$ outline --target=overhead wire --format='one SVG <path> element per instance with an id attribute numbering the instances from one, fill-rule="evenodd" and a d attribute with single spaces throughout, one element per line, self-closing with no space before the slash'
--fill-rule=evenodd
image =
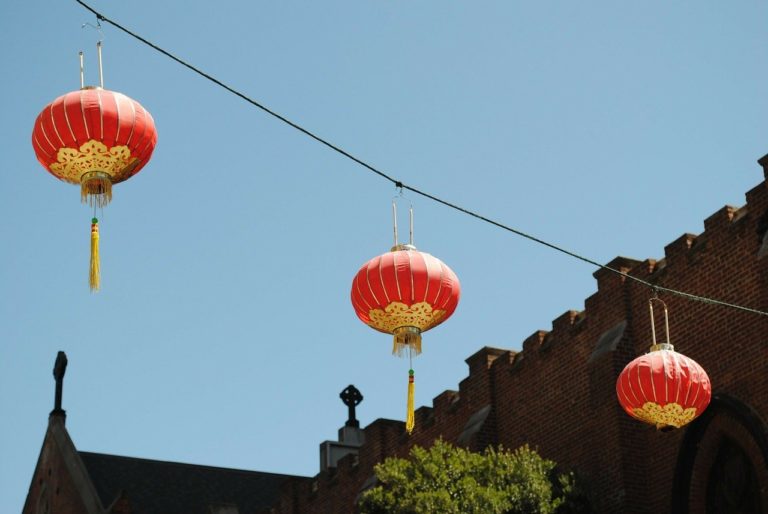
<path id="1" fill-rule="evenodd" d="M 302 133 L 323 145 L 358 164 L 373 173 L 395 185 L 400 190 L 405 189 L 442 205 L 559 252 L 597 267 L 616 274 L 652 289 L 654 293 L 663 292 L 690 300 L 729 308 L 758 315 L 768 316 L 767 312 L 658 285 L 615 268 L 608 266 L 564 248 L 499 222 L 404 183 L 289 119 L 173 54 L 123 26 L 117 22 L 108 18 L 81 0 L 74 0 L 80 5 L 95 15 L 99 22 L 106 22 L 123 32 L 197 74 Z"/>

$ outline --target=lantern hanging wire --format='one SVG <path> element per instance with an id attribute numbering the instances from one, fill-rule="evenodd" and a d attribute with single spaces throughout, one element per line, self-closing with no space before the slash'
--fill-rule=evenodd
<path id="1" fill-rule="evenodd" d="M 668 310 L 666 303 L 655 295 L 654 297 L 649 299 L 649 307 L 651 324 L 652 338 L 652 344 L 650 348 L 651 351 L 662 350 L 674 350 L 674 346 L 670 342 Z M 666 343 L 658 344 L 657 343 L 654 312 L 653 305 L 654 300 L 660 302 L 663 306 Z"/>
<path id="2" fill-rule="evenodd" d="M 392 251 L 403 249 L 404 250 L 415 250 L 416 248 L 414 244 L 414 219 L 413 204 L 403 196 L 402 188 L 399 188 L 399 195 L 392 198 L 392 204 L 393 227 L 394 245 Z M 398 227 L 397 200 L 406 200 L 409 204 L 409 238 L 408 243 L 399 243 Z"/>

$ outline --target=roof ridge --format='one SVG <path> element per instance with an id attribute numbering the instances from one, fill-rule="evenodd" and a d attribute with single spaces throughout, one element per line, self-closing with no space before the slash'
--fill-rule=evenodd
<path id="1" fill-rule="evenodd" d="M 170 461 L 129 456 L 83 451 L 79 450 L 77 451 L 80 455 L 114 458 L 118 459 L 138 461 L 182 467 L 205 468 L 215 470 L 234 472 L 248 474 L 255 474 L 268 476 L 294 478 L 302 475 L 294 475 L 282 473 L 266 472 L 262 471 L 233 468 L 203 464 L 198 464 L 174 461 Z"/>

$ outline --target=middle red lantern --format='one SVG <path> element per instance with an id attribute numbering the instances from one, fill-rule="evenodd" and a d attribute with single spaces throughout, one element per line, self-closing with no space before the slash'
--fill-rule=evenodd
<path id="1" fill-rule="evenodd" d="M 398 244 L 388 252 L 371 259 L 361 267 L 354 279 L 351 290 L 351 300 L 357 316 L 365 323 L 378 331 L 394 334 L 393 353 L 399 355 L 408 348 L 415 356 L 421 352 L 421 334 L 448 319 L 457 307 L 460 295 L 460 283 L 454 272 L 440 260 L 430 254 L 418 251 L 411 244 Z"/>

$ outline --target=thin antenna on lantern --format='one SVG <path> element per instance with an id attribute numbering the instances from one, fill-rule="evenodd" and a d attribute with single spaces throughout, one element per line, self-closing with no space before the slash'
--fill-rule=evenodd
<path id="1" fill-rule="evenodd" d="M 82 51 L 80 51 L 79 54 L 80 79 L 80 89 L 84 89 L 85 85 L 84 80 L 84 55 Z"/>
<path id="2" fill-rule="evenodd" d="M 104 87 L 103 73 L 102 58 L 102 42 L 101 40 L 97 42 L 97 53 L 98 59 L 99 75 L 99 79 L 100 89 Z"/>
<path id="3" fill-rule="evenodd" d="M 414 230 L 413 228 L 414 226 L 414 222 L 413 209 L 412 205 L 410 205 L 409 210 L 409 243 L 412 247 L 414 244 L 413 234 Z"/>
<path id="4" fill-rule="evenodd" d="M 395 200 L 393 198 L 392 205 L 393 220 L 394 240 L 394 245 L 395 247 L 399 244 L 398 239 L 397 216 L 397 208 Z"/>

